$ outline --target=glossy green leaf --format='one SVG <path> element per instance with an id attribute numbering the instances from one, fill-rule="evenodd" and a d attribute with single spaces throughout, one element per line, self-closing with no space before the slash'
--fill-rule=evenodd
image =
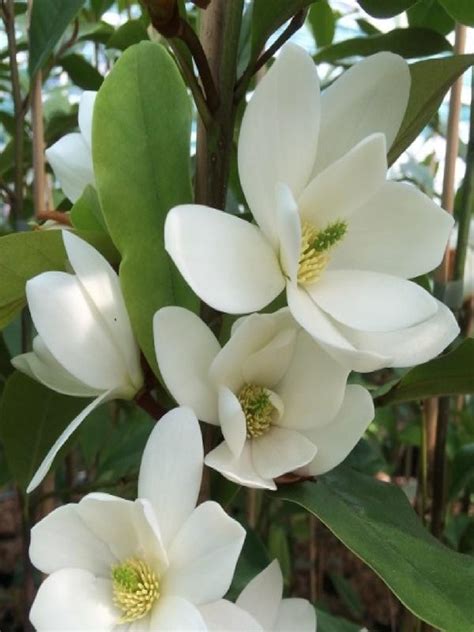
<path id="1" fill-rule="evenodd" d="M 360 632 L 360 626 L 345 620 L 339 617 L 336 617 L 318 608 L 316 609 L 317 617 L 317 632 Z"/>
<path id="2" fill-rule="evenodd" d="M 190 202 L 192 198 L 190 174 L 190 136 L 191 114 L 190 102 L 185 86 L 173 61 L 163 46 L 149 42 L 143 42 L 127 49 L 122 55 L 105 81 L 96 98 L 93 127 L 93 154 L 97 188 L 108 230 L 123 259 L 120 269 L 121 282 L 128 309 L 138 341 L 151 366 L 157 371 L 152 332 L 152 318 L 157 309 L 166 305 L 181 305 L 197 311 L 198 301 L 183 280 L 164 249 L 164 222 L 168 210 L 177 204 Z"/>
<path id="3" fill-rule="evenodd" d="M 83 56 L 75 53 L 71 53 L 61 58 L 59 63 L 68 74 L 72 82 L 84 90 L 90 90 L 97 91 L 100 87 L 103 81 L 103 76 L 98 72 L 96 68 L 89 63 Z"/>
<path id="4" fill-rule="evenodd" d="M 131 20 L 120 26 L 110 38 L 107 43 L 107 48 L 114 48 L 122 51 L 132 45 L 144 40 L 148 40 L 148 36 L 146 28 L 144 24 L 141 20 Z"/>
<path id="5" fill-rule="evenodd" d="M 398 134 L 389 152 L 388 160 L 391 165 L 413 141 L 432 118 L 439 108 L 446 93 L 459 76 L 465 72 L 474 62 L 474 55 L 457 55 L 436 59 L 432 59 L 418 62 L 410 65 L 411 81 L 411 88 L 408 106 Z"/>
<path id="6" fill-rule="evenodd" d="M 418 0 L 358 0 L 359 5 L 369 14 L 374 17 L 381 18 L 389 18 L 404 12 L 411 6 L 415 4 Z"/>
<path id="7" fill-rule="evenodd" d="M 84 0 L 41 0 L 33 3 L 31 18 L 30 35 L 29 72 L 31 77 L 44 66 L 45 62 L 65 31 L 68 25 L 78 13 L 84 3 Z"/>
<path id="8" fill-rule="evenodd" d="M 4 328 L 26 304 L 25 291 L 26 281 L 43 272 L 51 270 L 65 270 L 67 258 L 64 248 L 60 230 L 49 230 L 18 233 L 8 235 L 0 238 L 0 329 Z M 95 233 L 80 232 L 78 234 L 100 250 L 109 260 L 116 263 L 118 259 L 118 254 L 106 236 Z"/>
<path id="9" fill-rule="evenodd" d="M 396 29 L 384 34 L 353 38 L 326 47 L 318 51 L 314 56 L 315 62 L 332 62 L 356 56 L 368 56 L 383 51 L 393 52 L 409 59 L 418 57 L 422 57 L 452 50 L 450 43 L 438 32 L 423 28 L 413 27 L 414 28 Z"/>
<path id="10" fill-rule="evenodd" d="M 408 20 L 410 26 L 416 26 L 428 28 L 439 32 L 445 36 L 452 31 L 455 23 L 453 19 L 445 10 L 437 0 L 421 0 L 407 11 Z"/>
<path id="11" fill-rule="evenodd" d="M 474 560 L 470 557 L 456 553 L 445 547 L 427 532 L 409 503 L 404 493 L 396 486 L 382 482 L 345 467 L 341 467 L 319 478 L 317 482 L 308 482 L 279 489 L 275 496 L 281 499 L 296 503 L 315 515 L 351 550 L 376 572 L 406 607 L 422 620 L 442 630 L 453 632 L 471 632 L 474 619 L 474 602 L 472 598 L 472 587 L 474 580 Z"/>
<path id="12" fill-rule="evenodd" d="M 70 216 L 72 224 L 77 230 L 87 231 L 106 232 L 105 222 L 96 190 L 93 186 L 88 185 L 84 190 L 80 198 L 74 204 L 70 212 Z"/>
<path id="13" fill-rule="evenodd" d="M 440 2 L 453 19 L 461 23 L 474 28 L 474 3 L 470 0 L 440 0 Z"/>
<path id="14" fill-rule="evenodd" d="M 9 469 L 18 485 L 25 489 L 39 465 L 54 442 L 65 427 L 87 404 L 89 400 L 70 397 L 56 393 L 18 372 L 14 372 L 9 378 L 4 389 L 0 406 L 0 435 Z"/>
<path id="15" fill-rule="evenodd" d="M 316 41 L 316 43 L 319 48 L 330 45 L 334 39 L 336 21 L 335 16 L 329 4 L 326 0 L 320 0 L 311 6 L 308 15 L 308 21 Z"/>
<path id="16" fill-rule="evenodd" d="M 437 396 L 474 393 L 474 339 L 467 339 L 451 352 L 416 367 L 407 372 L 403 378 L 388 393 L 377 398 L 376 402 L 382 405 L 424 399 L 433 396 Z"/>

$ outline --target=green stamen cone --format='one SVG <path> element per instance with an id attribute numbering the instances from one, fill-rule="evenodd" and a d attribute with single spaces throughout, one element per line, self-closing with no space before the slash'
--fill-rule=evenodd
<path id="1" fill-rule="evenodd" d="M 319 253 L 324 252 L 328 250 L 343 238 L 347 231 L 347 222 L 339 220 L 328 225 L 324 230 L 319 231 L 316 237 L 312 243 L 312 246 L 315 251 Z"/>

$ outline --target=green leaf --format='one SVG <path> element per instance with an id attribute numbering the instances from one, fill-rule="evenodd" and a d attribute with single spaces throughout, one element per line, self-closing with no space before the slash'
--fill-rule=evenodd
<path id="1" fill-rule="evenodd" d="M 440 543 L 426 531 L 403 492 L 394 485 L 384 483 L 345 467 L 340 467 L 330 473 L 320 477 L 316 483 L 308 482 L 280 489 L 274 496 L 298 504 L 315 515 L 352 551 L 376 572 L 406 607 L 422 620 L 441 630 L 461 632 L 471 632 L 474 619 L 474 602 L 472 598 L 472 587 L 474 580 L 474 563 L 472 558 L 453 552 Z"/>
<path id="2" fill-rule="evenodd" d="M 396 29 L 384 34 L 353 38 L 326 47 L 318 51 L 314 56 L 315 62 L 331 62 L 355 56 L 368 56 L 383 51 L 387 51 L 398 54 L 406 58 L 413 58 L 426 56 L 452 50 L 451 44 L 438 32 L 423 28 L 413 27 L 414 28 Z"/>
<path id="3" fill-rule="evenodd" d="M 92 185 L 87 185 L 79 199 L 74 204 L 70 212 L 70 216 L 72 224 L 77 230 L 101 232 L 106 232 L 106 227 L 104 218 L 96 190 Z"/>
<path id="4" fill-rule="evenodd" d="M 455 22 L 448 14 L 443 7 L 439 4 L 438 0 L 421 0 L 407 11 L 408 21 L 410 26 L 426 27 L 439 32 L 445 36 L 454 29 Z"/>
<path id="5" fill-rule="evenodd" d="M 19 372 L 14 372 L 7 381 L 0 404 L 0 434 L 10 472 L 21 488 L 25 489 L 39 465 L 54 442 L 65 427 L 87 404 L 88 400 L 61 395 L 32 380 Z"/>
<path id="6" fill-rule="evenodd" d="M 474 443 L 470 443 L 462 446 L 456 453 L 453 460 L 451 468 L 451 478 L 449 490 L 449 498 L 453 500 L 470 482 L 474 480 Z"/>
<path id="7" fill-rule="evenodd" d="M 190 172 L 190 137 L 191 115 L 190 101 L 185 86 L 171 57 L 161 45 L 143 42 L 127 49 L 122 55 L 105 81 L 96 98 L 93 127 L 93 149 L 94 167 L 99 197 L 109 232 L 122 256 L 120 275 L 125 300 L 138 341 L 150 365 L 157 371 L 152 330 L 152 318 L 157 309 L 166 305 L 179 305 L 198 310 L 198 300 L 185 283 L 164 249 L 164 223 L 168 210 L 177 204 L 190 202 L 192 198 Z"/>
<path id="8" fill-rule="evenodd" d="M 146 28 L 144 24 L 141 20 L 131 20 L 120 26 L 110 38 L 107 43 L 107 48 L 112 48 L 120 50 L 124 50 L 130 46 L 144 40 L 149 40 Z"/>
<path id="9" fill-rule="evenodd" d="M 334 38 L 336 21 L 333 11 L 326 0 L 320 0 L 312 5 L 308 14 L 308 20 L 318 47 L 320 48 L 331 44 Z"/>
<path id="10" fill-rule="evenodd" d="M 474 28 L 474 3 L 470 0 L 440 0 L 440 2 L 453 19 L 461 23 Z"/>
<path id="11" fill-rule="evenodd" d="M 404 12 L 411 6 L 415 4 L 418 0 L 358 0 L 359 5 L 369 14 L 374 17 L 381 18 L 389 18 Z"/>
<path id="12" fill-rule="evenodd" d="M 33 3 L 31 18 L 30 35 L 29 70 L 30 77 L 34 76 L 37 71 L 43 67 L 48 57 L 58 42 L 65 31 L 68 25 L 77 14 L 83 5 L 85 0 L 42 0 Z"/>
<path id="13" fill-rule="evenodd" d="M 0 329 L 4 328 L 26 304 L 25 291 L 26 281 L 43 272 L 51 270 L 65 270 L 67 258 L 64 248 L 60 230 L 37 231 L 11 234 L 0 238 Z M 107 237 L 103 234 L 80 232 L 79 236 L 85 239 L 97 248 L 112 262 L 118 262 L 118 255 Z"/>
<path id="14" fill-rule="evenodd" d="M 322 610 L 317 609 L 317 632 L 360 632 L 360 626 L 338 617 L 336 617 Z"/>
<path id="15" fill-rule="evenodd" d="M 408 106 L 398 134 L 390 150 L 388 159 L 391 165 L 413 141 L 436 113 L 446 93 L 459 76 L 474 64 L 474 55 L 456 55 L 443 58 L 421 61 L 410 65 L 411 81 L 411 88 Z"/>
<path id="16" fill-rule="evenodd" d="M 100 87 L 103 81 L 103 76 L 98 72 L 96 68 L 89 63 L 84 57 L 78 54 L 73 53 L 63 56 L 59 62 L 62 67 L 68 74 L 72 82 L 84 90 L 90 90 L 97 91 Z"/>
<path id="17" fill-rule="evenodd" d="M 407 372 L 403 378 L 386 394 L 376 399 L 377 403 L 382 405 L 417 400 L 437 396 L 474 393 L 474 339 L 467 339 L 451 352 L 416 367 Z"/>

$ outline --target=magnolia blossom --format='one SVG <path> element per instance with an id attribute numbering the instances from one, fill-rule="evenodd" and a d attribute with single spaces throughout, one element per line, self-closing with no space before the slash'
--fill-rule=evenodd
<path id="1" fill-rule="evenodd" d="M 83 397 L 94 397 L 93 401 L 72 421 L 54 444 L 30 483 L 27 491 L 32 491 L 44 477 L 61 447 L 92 410 L 104 402 L 115 398 L 132 399 L 143 384 L 139 349 L 135 340 L 121 290 L 118 276 L 103 256 L 91 246 L 70 232 L 64 231 L 62 237 L 70 264 L 75 274 L 53 271 L 40 274 L 26 283 L 26 294 L 33 323 L 38 333 L 33 342 L 33 351 L 13 358 L 12 362 L 15 367 L 53 390 L 67 395 Z"/>
<path id="2" fill-rule="evenodd" d="M 69 133 L 46 150 L 46 156 L 54 172 L 57 177 L 66 196 L 73 202 L 79 198 L 86 186 L 95 184 L 92 159 L 91 144 L 92 118 L 96 92 L 87 91 L 82 94 L 79 106 L 78 120 L 80 133 Z"/>
<path id="3" fill-rule="evenodd" d="M 346 386 L 348 371 L 324 351 L 295 321 L 286 307 L 273 314 L 254 314 L 239 320 L 234 326 L 229 342 L 222 348 L 209 328 L 193 313 L 179 307 L 164 307 L 154 316 L 154 334 L 157 359 L 164 382 L 178 404 L 191 406 L 200 419 L 211 424 L 220 424 L 224 441 L 206 456 L 205 463 L 229 479 L 250 487 L 276 489 L 274 478 L 297 469 L 312 475 L 322 473 L 334 467 L 344 459 L 360 438 L 373 417 L 374 410 L 370 394 L 360 386 Z"/>
<path id="4" fill-rule="evenodd" d="M 451 312 L 411 279 L 433 269 L 440 262 L 454 220 L 419 190 L 406 183 L 388 182 L 386 153 L 395 138 L 405 112 L 410 88 L 410 73 L 404 59 L 390 53 L 379 53 L 352 67 L 320 95 L 318 75 L 311 57 L 302 48 L 288 43 L 256 89 L 243 117 L 238 148 L 238 163 L 241 185 L 257 225 L 203 205 L 182 205 L 170 210 L 165 227 L 165 246 L 187 282 L 201 298 L 216 309 L 232 314 L 259 311 L 286 288 L 287 303 L 297 321 L 335 357 L 357 371 L 368 371 L 387 366 L 411 366 L 437 355 L 456 335 L 459 329 Z"/>
<path id="5" fill-rule="evenodd" d="M 30 613 L 31 621 L 38 632 L 55 631 L 107 632 L 111 630 L 136 632 L 204 630 L 208 629 L 200 609 L 206 605 L 205 616 L 225 630 L 228 622 L 221 617 L 220 600 L 229 588 L 245 535 L 244 529 L 226 514 L 216 502 L 208 501 L 196 507 L 202 472 L 203 449 L 199 425 L 191 409 L 181 408 L 169 412 L 155 427 L 146 445 L 140 468 L 137 501 L 130 501 L 102 493 L 88 494 L 77 504 L 69 504 L 56 509 L 33 528 L 31 536 L 30 556 L 34 565 L 49 576 L 40 587 Z M 258 629 L 251 616 L 230 603 L 225 608 L 226 616 L 231 618 L 236 630 Z"/>
<path id="6" fill-rule="evenodd" d="M 236 605 L 253 616 L 265 632 L 290 632 L 316 632 L 316 615 L 314 607 L 305 599 L 296 598 L 282 599 L 283 587 L 283 578 L 278 561 L 274 560 L 270 565 L 249 582 L 236 601 Z"/>

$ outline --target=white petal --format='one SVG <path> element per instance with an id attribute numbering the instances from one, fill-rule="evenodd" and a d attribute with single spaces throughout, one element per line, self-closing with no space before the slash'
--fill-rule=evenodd
<path id="1" fill-rule="evenodd" d="M 374 134 L 364 139 L 335 162 L 331 164 L 311 181 L 298 200 L 301 217 L 317 227 L 323 228 L 329 223 L 351 217 L 355 210 L 372 197 L 383 185 L 386 179 L 387 166 L 385 138 L 383 134 Z"/>
<path id="2" fill-rule="evenodd" d="M 84 292 L 80 283 L 75 276 L 61 272 L 46 272 L 28 281 L 26 285 L 26 293 L 33 322 L 41 338 L 57 361 L 71 374 L 83 383 L 96 389 L 131 388 L 130 380 L 124 364 L 108 331 Z"/>
<path id="3" fill-rule="evenodd" d="M 156 425 L 149 438 L 142 457 L 138 485 L 138 497 L 150 500 L 156 515 L 165 548 L 194 509 L 200 488 L 203 462 L 203 449 L 201 433 L 197 419 L 191 409 L 182 407 L 174 409 L 166 414 Z"/>
<path id="4" fill-rule="evenodd" d="M 42 481 L 48 472 L 55 458 L 62 447 L 91 412 L 101 404 L 107 400 L 115 398 L 114 391 L 110 390 L 104 392 L 95 399 L 85 408 L 79 414 L 66 428 L 61 434 L 50 449 L 27 487 L 27 493 L 32 492 Z"/>
<path id="5" fill-rule="evenodd" d="M 295 470 L 303 466 L 313 459 L 317 451 L 315 444 L 303 435 L 295 431 L 273 426 L 264 436 L 251 441 L 252 460 L 256 471 L 263 479 L 271 479 Z"/>
<path id="6" fill-rule="evenodd" d="M 92 144 L 92 124 L 94 105 L 97 94 L 95 91 L 84 91 L 81 97 L 79 105 L 78 117 L 79 129 L 88 147 L 91 148 Z"/>
<path id="7" fill-rule="evenodd" d="M 155 350 L 160 372 L 167 387 L 174 398 L 181 405 L 188 406 L 193 409 L 199 419 L 211 423 L 217 423 L 217 393 L 208 376 L 210 365 L 220 350 L 220 345 L 213 333 L 198 316 L 183 308 L 174 306 L 161 308 L 154 316 L 153 323 Z"/>
<path id="8" fill-rule="evenodd" d="M 387 366 L 388 357 L 368 351 L 358 349 L 349 342 L 342 325 L 338 327 L 335 322 L 314 303 L 306 291 L 296 285 L 288 284 L 287 289 L 288 304 L 294 317 L 298 322 L 310 335 L 314 339 L 321 344 L 326 351 L 335 359 L 349 369 L 357 371 L 372 371 Z"/>
<path id="9" fill-rule="evenodd" d="M 242 368 L 244 378 L 247 383 L 252 384 L 252 383 L 271 388 L 280 381 L 287 371 L 294 354 L 297 332 L 296 323 L 292 322 L 291 327 L 280 330 L 271 340 L 268 344 L 245 359 Z"/>
<path id="10" fill-rule="evenodd" d="M 330 164 L 338 159 L 364 138 L 373 133 L 385 133 L 387 148 L 390 148 L 400 127 L 408 101 L 411 81 L 408 64 L 399 56 L 386 52 L 382 52 L 367 58 L 346 71 L 328 88 L 322 93 L 321 110 L 321 124 L 317 158 L 314 173 L 319 173 Z"/>
<path id="11" fill-rule="evenodd" d="M 219 386 L 219 419 L 223 436 L 230 450 L 235 458 L 239 458 L 246 440 L 246 419 L 240 403 L 237 397 L 226 386 Z"/>
<path id="12" fill-rule="evenodd" d="M 292 630 L 299 632 L 316 632 L 317 624 L 315 609 L 310 602 L 304 599 L 296 598 L 282 599 L 274 628 L 274 632 L 288 632 Z"/>
<path id="13" fill-rule="evenodd" d="M 211 602 L 223 597 L 230 587 L 235 568 L 245 537 L 245 530 L 237 521 L 229 517 L 217 503 L 208 501 L 196 508 L 173 540 L 169 553 L 170 565 L 166 574 L 163 587 L 164 594 L 180 596 L 198 605 Z"/>
<path id="14" fill-rule="evenodd" d="M 64 568 L 80 568 L 88 571 L 98 576 L 106 577 L 110 576 L 110 567 L 116 560 L 106 541 L 95 535 L 81 519 L 76 504 L 68 504 L 55 509 L 32 528 L 29 555 L 34 566 L 44 573 L 49 574 Z"/>
<path id="15" fill-rule="evenodd" d="M 309 438 L 317 445 L 318 451 L 312 462 L 302 469 L 303 473 L 311 475 L 320 475 L 335 467 L 345 459 L 355 446 L 374 417 L 374 408 L 371 396 L 367 390 L 358 385 L 349 385 L 341 408 L 335 419 L 326 426 L 306 433 Z"/>
<path id="16" fill-rule="evenodd" d="M 276 490 L 276 485 L 272 479 L 263 479 L 256 471 L 253 464 L 249 442 L 246 443 L 238 459 L 233 456 L 226 443 L 224 441 L 206 455 L 205 462 L 206 465 L 220 472 L 223 476 L 232 481 L 251 488 Z"/>
<path id="17" fill-rule="evenodd" d="M 40 587 L 30 612 L 30 619 L 35 629 L 39 632 L 106 632 L 113 629 L 120 615 L 113 604 L 111 581 L 95 578 L 91 573 L 78 569 L 65 569 L 55 573 L 47 578 Z"/>
<path id="18" fill-rule="evenodd" d="M 370 270 L 407 278 L 413 278 L 436 268 L 441 261 L 453 223 L 452 217 L 412 185 L 406 183 L 386 182 L 376 194 L 354 213 L 350 220 L 347 233 L 344 238 L 332 252 L 329 269 L 352 269 Z"/>
<path id="19" fill-rule="evenodd" d="M 65 136 L 58 141 L 45 151 L 48 160 L 67 198 L 73 202 L 78 200 L 86 186 L 90 184 L 95 185 L 92 160 L 91 150 L 80 133 L 73 133 Z"/>
<path id="20" fill-rule="evenodd" d="M 301 245 L 301 222 L 297 204 L 288 186 L 284 184 L 278 183 L 276 189 L 276 221 L 278 241 L 280 249 L 280 259 L 282 267 L 286 274 L 292 281 L 296 281 L 297 276 Z"/>
<path id="21" fill-rule="evenodd" d="M 132 327 L 125 304 L 118 276 L 105 258 L 94 248 L 71 232 L 63 231 L 62 235 L 68 258 L 81 285 L 93 304 L 97 309 L 98 314 L 111 338 L 132 381 L 137 390 L 143 385 L 143 377 L 140 365 L 140 353 L 132 331 Z"/>
<path id="22" fill-rule="evenodd" d="M 321 279 L 306 289 L 315 303 L 339 322 L 352 328 L 364 331 L 392 331 L 417 324 L 433 316 L 437 310 L 437 305 L 432 296 L 417 284 L 397 277 L 370 271 L 352 270 L 339 270 L 335 271 L 326 271 Z"/>
<path id="23" fill-rule="evenodd" d="M 291 429 L 302 429 L 325 425 L 334 417 L 341 405 L 344 395 L 347 377 L 349 373 L 348 369 L 337 362 L 307 333 L 301 330 L 298 334 L 293 358 L 286 372 L 276 390 L 284 403 L 284 414 L 277 425 Z"/>
<path id="24" fill-rule="evenodd" d="M 196 606 L 185 599 L 175 596 L 162 596 L 153 609 L 147 630 L 151 632 L 207 632 L 207 628 L 204 619 Z"/>
<path id="25" fill-rule="evenodd" d="M 241 324 L 233 333 L 230 339 L 216 357 L 210 368 L 210 377 L 216 385 L 222 384 L 227 386 L 236 394 L 246 381 L 244 374 L 244 366 L 247 360 L 270 343 L 277 332 L 275 319 L 271 315 L 263 314 L 252 314 L 244 319 Z"/>
<path id="26" fill-rule="evenodd" d="M 278 296 L 284 286 L 284 280 L 276 254 L 258 227 L 237 217 L 208 207 L 196 205 L 184 205 L 173 208 L 168 214 L 165 225 L 165 243 L 166 249 L 181 273 L 196 294 L 209 305 L 221 311 L 234 314 L 256 311 L 262 308 Z"/>
<path id="27" fill-rule="evenodd" d="M 445 349 L 457 336 L 459 332 L 459 326 L 452 312 L 442 302 L 437 301 L 438 309 L 434 316 L 419 324 L 412 327 L 393 332 L 384 333 L 370 332 L 362 332 L 344 327 L 344 333 L 354 346 L 368 352 L 383 354 L 387 357 L 383 367 L 411 367 L 425 362 L 435 357 Z"/>
<path id="28" fill-rule="evenodd" d="M 238 147 L 238 163 L 240 179 L 249 206 L 257 222 L 272 242 L 276 243 L 274 212 L 274 191 L 277 182 L 284 182 L 289 186 L 294 196 L 298 196 L 308 181 L 315 159 L 319 125 L 320 103 L 319 82 L 315 65 L 309 54 L 301 48 L 293 44 L 288 44 L 282 50 L 274 64 L 258 85 L 246 109 L 242 122 Z"/>
<path id="29" fill-rule="evenodd" d="M 274 560 L 261 572 L 249 582 L 236 600 L 236 605 L 251 614 L 260 624 L 264 630 L 273 630 L 277 619 L 282 597 L 283 587 L 283 579 L 280 567 L 278 561 Z"/>
<path id="30" fill-rule="evenodd" d="M 209 632 L 264 632 L 263 629 L 251 615 L 231 602 L 223 599 L 212 603 L 203 605 L 199 609 L 204 619 Z"/>

